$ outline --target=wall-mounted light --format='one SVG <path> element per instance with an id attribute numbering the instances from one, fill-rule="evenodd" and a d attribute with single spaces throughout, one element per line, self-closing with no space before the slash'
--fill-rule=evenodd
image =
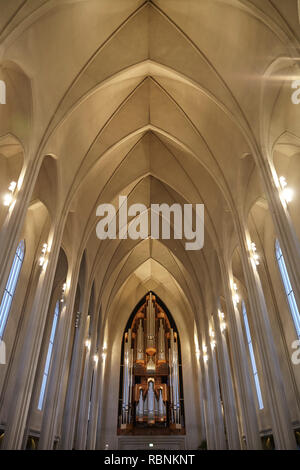
<path id="1" fill-rule="evenodd" d="M 98 359 L 98 354 L 94 354 L 93 359 L 94 362 L 97 366 L 98 362 L 99 358 Z"/>
<path id="2" fill-rule="evenodd" d="M 102 349 L 102 360 L 105 362 L 107 355 L 107 343 L 105 342 Z"/>
<path id="3" fill-rule="evenodd" d="M 75 328 L 78 328 L 80 323 L 81 313 L 79 310 L 76 314 L 75 319 Z"/>
<path id="4" fill-rule="evenodd" d="M 239 303 L 239 296 L 237 292 L 238 288 L 237 289 L 237 284 L 233 282 L 232 285 L 232 293 L 233 291 L 232 299 L 235 306 Z"/>
<path id="5" fill-rule="evenodd" d="M 210 327 L 209 331 L 209 335 L 211 339 L 210 345 L 211 345 L 212 350 L 214 350 L 216 346 L 216 342 L 214 338 L 215 338 L 215 333 L 211 327 Z"/>
<path id="6" fill-rule="evenodd" d="M 280 176 L 282 177 L 279 177 L 279 181 L 281 189 L 281 192 L 282 196 L 286 203 L 288 203 L 292 201 L 293 200 L 294 192 L 292 189 L 287 186 L 286 178 L 284 176 Z"/>
<path id="7" fill-rule="evenodd" d="M 91 345 L 91 341 L 92 340 L 88 339 L 85 341 L 85 345 L 88 350 L 89 351 L 90 351 Z"/>
<path id="8" fill-rule="evenodd" d="M 260 264 L 259 260 L 259 256 L 256 251 L 257 251 L 256 246 L 257 245 L 253 242 L 250 242 L 249 249 L 251 256 L 252 259 L 255 265 L 259 265 Z"/>
<path id="9" fill-rule="evenodd" d="M 6 193 L 3 199 L 3 202 L 4 206 L 9 207 L 11 206 L 14 200 L 14 195 L 17 184 L 15 181 L 12 181 L 9 186 L 8 189 L 8 193 Z"/>
<path id="10" fill-rule="evenodd" d="M 221 332 L 225 331 L 225 330 L 227 326 L 225 320 L 225 314 L 223 312 L 219 311 L 218 312 L 220 323 L 220 328 Z"/>
<path id="11" fill-rule="evenodd" d="M 199 360 L 201 353 L 199 349 L 196 349 L 196 354 L 195 352 L 197 360 Z"/>
<path id="12" fill-rule="evenodd" d="M 207 349 L 206 345 L 203 345 L 202 350 L 203 348 L 203 358 L 204 362 L 207 362 L 208 360 Z"/>
<path id="13" fill-rule="evenodd" d="M 65 296 L 67 285 L 65 282 L 62 287 L 62 293 L 61 300 L 59 301 L 64 302 L 65 298 Z"/>
<path id="14" fill-rule="evenodd" d="M 39 266 L 45 268 L 47 264 L 47 256 L 48 244 L 46 243 L 44 243 L 42 247 L 41 254 L 41 255 L 39 259 Z"/>

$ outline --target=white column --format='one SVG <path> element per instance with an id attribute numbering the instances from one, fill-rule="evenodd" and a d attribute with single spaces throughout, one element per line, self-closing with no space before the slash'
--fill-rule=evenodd
<path id="1" fill-rule="evenodd" d="M 214 322 L 218 355 L 220 374 L 220 379 L 222 392 L 224 411 L 227 434 L 229 449 L 235 449 L 237 450 L 241 448 L 238 426 L 237 415 L 237 408 L 235 400 L 233 385 L 233 381 L 230 364 L 226 340 L 226 334 L 225 329 L 222 333 L 220 326 L 220 318 L 217 310 L 215 308 L 214 313 Z M 220 304 L 219 307 L 220 312 Z"/>
<path id="2" fill-rule="evenodd" d="M 21 449 L 28 413 L 36 372 L 49 304 L 61 241 L 62 231 L 62 225 L 61 225 L 50 233 L 50 238 L 53 232 L 53 238 L 46 271 L 42 271 L 39 280 L 35 296 L 28 321 L 22 338 L 20 358 L 14 379 L 14 390 L 8 414 L 8 422 L 7 427 L 2 445 L 2 449 Z"/>
<path id="3" fill-rule="evenodd" d="M 74 326 L 74 307 L 80 264 L 79 257 L 77 264 L 73 271 L 70 281 L 70 290 L 66 292 L 66 297 L 60 313 L 55 340 L 55 344 L 50 372 L 44 404 L 42 424 L 38 446 L 39 449 L 52 449 L 55 436 L 57 423 L 58 414 L 60 409 L 61 402 L 63 401 L 63 379 L 68 367 L 67 361 L 68 349 L 71 331 Z"/>
<path id="4" fill-rule="evenodd" d="M 227 307 L 228 323 L 228 330 L 229 338 L 232 349 L 232 356 L 237 382 L 238 391 L 240 399 L 242 415 L 243 427 L 245 432 L 248 449 L 256 450 L 261 449 L 261 441 L 259 433 L 258 423 L 255 404 L 250 377 L 250 371 L 247 357 L 247 353 L 244 340 L 239 311 L 235 307 L 232 299 L 231 280 L 229 274 L 229 268 L 226 269 L 221 259 L 220 261 L 221 269 L 223 278 L 225 298 Z"/>
<path id="5" fill-rule="evenodd" d="M 275 444 L 277 449 L 295 449 L 297 448 L 287 401 L 284 389 L 283 380 L 276 348 L 275 345 L 265 300 L 257 269 L 255 263 L 251 257 L 251 253 L 249 249 L 250 239 L 248 232 L 240 227 L 238 231 L 240 240 L 241 250 L 241 257 L 252 315 L 254 331 L 254 337 L 256 341 L 259 352 L 265 382 L 268 393 L 265 398 L 268 402 L 268 407 L 272 421 L 272 428 Z"/>
<path id="6" fill-rule="evenodd" d="M 71 360 L 71 364 L 64 412 L 62 426 L 62 432 L 60 444 L 60 449 L 69 450 L 73 449 L 77 411 L 79 398 L 82 366 L 82 363 L 84 359 L 85 345 L 85 340 L 87 339 L 89 328 L 89 324 L 88 307 L 90 295 L 90 289 L 85 285 L 83 296 L 81 320 L 74 339 L 74 351 Z"/>

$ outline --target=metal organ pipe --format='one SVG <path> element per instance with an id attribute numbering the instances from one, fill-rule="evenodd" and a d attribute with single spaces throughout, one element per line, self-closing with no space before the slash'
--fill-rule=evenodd
<path id="1" fill-rule="evenodd" d="M 124 362 L 123 385 L 123 390 L 122 413 L 122 425 L 126 425 L 126 424 L 130 423 L 130 409 L 131 401 L 132 375 L 133 355 L 133 351 L 131 348 L 131 329 L 129 329 L 127 335 L 127 340 L 124 345 Z"/>
<path id="2" fill-rule="evenodd" d="M 158 356 L 157 354 L 158 363 L 162 363 L 166 361 L 165 350 L 165 333 L 163 321 L 164 320 L 160 319 L 160 324 L 158 334 Z"/>
<path id="3" fill-rule="evenodd" d="M 149 295 L 149 299 L 147 305 L 147 343 L 146 352 L 151 356 L 155 354 L 156 353 L 155 334 L 155 310 L 153 306 L 153 296 L 151 292 Z"/>
<path id="4" fill-rule="evenodd" d="M 139 324 L 137 331 L 137 357 L 136 362 L 139 363 L 144 363 L 144 338 L 143 321 L 144 320 L 140 319 Z"/>

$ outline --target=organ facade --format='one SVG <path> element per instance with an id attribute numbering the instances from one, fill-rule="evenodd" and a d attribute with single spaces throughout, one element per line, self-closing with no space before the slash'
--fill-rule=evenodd
<path id="1" fill-rule="evenodd" d="M 133 313 L 127 325 L 123 340 L 121 371 L 120 401 L 118 430 L 119 434 L 136 432 L 141 433 L 156 429 L 166 432 L 184 433 L 184 415 L 180 357 L 180 345 L 176 327 L 170 315 L 158 300 L 154 294 L 150 292 L 144 299 L 141 306 Z"/>

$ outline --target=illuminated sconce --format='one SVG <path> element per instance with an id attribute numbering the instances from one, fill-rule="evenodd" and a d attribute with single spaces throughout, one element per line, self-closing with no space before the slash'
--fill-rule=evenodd
<path id="1" fill-rule="evenodd" d="M 9 186 L 8 189 L 9 192 L 6 194 L 5 195 L 3 201 L 4 206 L 9 207 L 10 207 L 14 199 L 14 195 L 17 184 L 15 181 L 12 181 Z"/>
<path id="2" fill-rule="evenodd" d="M 210 326 L 209 335 L 212 338 L 210 343 L 212 350 L 214 350 L 216 346 L 216 342 L 214 338 L 215 338 L 215 333 L 211 327 Z"/>
<path id="3" fill-rule="evenodd" d="M 81 312 L 78 311 L 76 314 L 75 319 L 75 328 L 78 328 L 80 323 Z"/>
<path id="4" fill-rule="evenodd" d="M 199 360 L 201 353 L 199 349 L 197 347 L 196 351 L 195 355 L 196 354 L 197 361 L 198 360 Z"/>
<path id="5" fill-rule="evenodd" d="M 47 243 L 44 243 L 42 247 L 40 259 L 39 257 L 39 266 L 45 268 L 48 262 L 46 258 L 47 255 L 48 245 Z"/>
<path id="6" fill-rule="evenodd" d="M 279 177 L 279 181 L 281 189 L 282 196 L 286 203 L 288 203 L 292 201 L 293 199 L 294 191 L 290 188 L 287 185 L 286 179 L 284 176 L 280 176 L 282 177 Z"/>
<path id="7" fill-rule="evenodd" d="M 105 362 L 107 355 L 107 351 L 106 353 L 107 347 L 107 345 L 105 341 L 103 348 L 102 349 L 102 360 Z"/>
<path id="8" fill-rule="evenodd" d="M 237 290 L 237 285 L 238 284 L 234 283 L 232 285 L 233 297 L 232 295 L 233 302 L 235 306 L 239 303 L 239 296 L 237 292 L 238 288 Z"/>
<path id="9" fill-rule="evenodd" d="M 256 266 L 260 264 L 259 260 L 259 256 L 256 252 L 256 244 L 254 242 L 250 242 L 249 251 L 250 249 L 251 257 L 252 259 Z"/>
<path id="10" fill-rule="evenodd" d="M 218 312 L 218 313 L 220 320 L 224 320 L 225 316 L 223 312 L 219 311 Z"/>
<path id="11" fill-rule="evenodd" d="M 64 283 L 62 289 L 62 293 L 61 300 L 59 301 L 64 302 L 65 298 L 65 296 L 67 285 L 68 284 Z"/>
<path id="12" fill-rule="evenodd" d="M 91 345 L 91 341 L 92 340 L 88 339 L 85 341 L 85 345 L 88 350 L 89 351 L 90 351 Z"/>
<path id="13" fill-rule="evenodd" d="M 208 360 L 207 349 L 206 345 L 203 345 L 203 358 L 204 362 L 207 362 Z"/>
<path id="14" fill-rule="evenodd" d="M 97 366 L 98 362 L 99 358 L 98 359 L 98 354 L 94 354 L 93 359 L 94 362 Z"/>
<path id="15" fill-rule="evenodd" d="M 226 328 L 226 323 L 224 319 L 225 319 L 225 314 L 223 312 L 219 311 L 218 312 L 218 313 L 220 321 L 220 328 L 221 332 L 224 332 Z"/>

